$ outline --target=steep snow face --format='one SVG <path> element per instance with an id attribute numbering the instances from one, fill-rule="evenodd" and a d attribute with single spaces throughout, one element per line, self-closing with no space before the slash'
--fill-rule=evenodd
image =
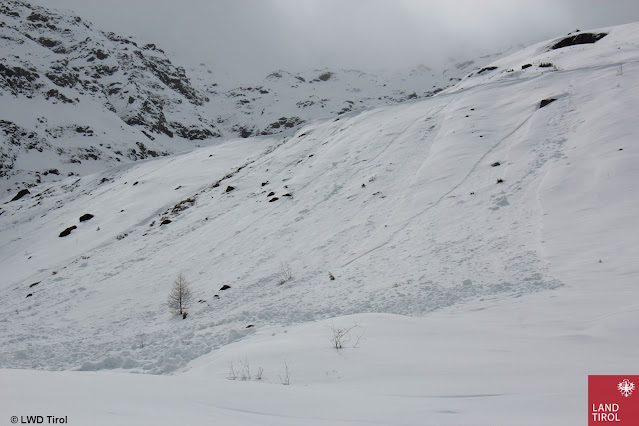
<path id="1" fill-rule="evenodd" d="M 351 111 L 427 97 L 458 81 L 463 74 L 489 60 L 490 56 L 451 64 L 450 69 L 436 70 L 420 67 L 403 74 L 379 76 L 352 70 L 322 70 L 302 73 L 274 72 L 260 82 L 248 84 L 229 78 L 220 78 L 206 65 L 188 71 L 192 81 L 183 68 L 174 65 L 159 47 L 129 37 L 102 31 L 70 12 L 56 12 L 18 0 L 7 0 L 0 5 L 0 44 L 3 54 L 0 60 L 0 107 L 4 113 L 0 120 L 0 192 L 15 191 L 41 183 L 57 181 L 66 176 L 83 176 L 120 163 L 167 155 L 214 143 L 223 138 L 278 134 L 319 118 L 331 117 Z"/>
<path id="2" fill-rule="evenodd" d="M 639 27 L 636 23 L 581 33 L 582 37 L 571 34 L 532 46 L 492 64 L 493 70 L 467 76 L 458 86 L 447 90 L 447 94 L 462 93 L 493 85 L 510 86 L 513 96 L 528 96 L 527 92 L 520 92 L 521 83 L 527 82 L 540 90 L 538 106 L 545 105 L 538 113 L 551 115 L 543 129 L 539 129 L 525 144 L 513 152 L 512 159 L 516 159 L 520 149 L 539 149 L 540 140 L 551 141 L 557 149 L 554 155 L 558 164 L 546 173 L 538 190 L 545 217 L 543 230 L 554 238 L 544 240 L 542 251 L 566 279 L 587 273 L 590 279 L 596 278 L 600 284 L 627 282 L 628 277 L 636 277 L 637 270 L 631 258 L 639 255 L 639 248 L 630 237 L 637 225 L 637 186 L 639 175 L 633 152 L 639 128 L 636 123 L 637 106 L 633 98 L 637 95 L 638 81 L 632 76 L 637 70 Z M 603 270 L 609 275 L 599 275 Z M 605 293 L 610 289 L 600 288 Z"/>
<path id="3" fill-rule="evenodd" d="M 637 132 L 635 100 L 639 94 L 637 24 L 607 29 L 608 35 L 595 44 L 565 48 L 558 70 L 532 70 L 517 77 L 468 77 L 462 86 L 422 101 L 369 110 L 307 125 L 280 140 L 267 138 L 230 141 L 168 158 L 155 159 L 80 178 L 72 178 L 4 204 L 0 213 L 1 321 L 6 332 L 1 336 L 0 366 L 90 370 L 122 368 L 155 373 L 173 372 L 193 359 L 269 325 L 300 323 L 354 313 L 377 312 L 418 315 L 454 305 L 458 314 L 533 293 L 561 288 L 562 304 L 579 303 L 586 309 L 626 309 L 636 295 L 637 251 L 635 230 L 639 228 L 639 201 L 633 196 L 639 179 L 634 138 Z M 181 271 L 191 283 L 195 299 L 186 321 L 171 315 L 165 302 L 173 280 Z M 496 64 L 533 63 L 561 53 L 536 46 Z M 153 345 L 138 345 L 139 334 L 146 335 Z M 86 212 L 95 216 L 89 222 L 78 221 Z M 57 236 L 71 226 L 76 226 L 66 238 Z M 540 109 L 541 99 L 557 99 Z"/>

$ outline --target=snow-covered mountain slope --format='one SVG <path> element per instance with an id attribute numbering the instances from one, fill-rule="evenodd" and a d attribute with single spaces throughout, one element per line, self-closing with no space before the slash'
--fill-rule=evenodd
<path id="1" fill-rule="evenodd" d="M 193 75 L 193 84 L 212 101 L 203 107 L 208 111 L 207 116 L 217 117 L 216 123 L 224 135 L 244 137 L 275 134 L 292 127 L 319 119 L 333 117 L 349 112 L 429 97 L 455 84 L 470 71 L 479 69 L 484 65 L 503 55 L 503 53 L 479 55 L 476 59 L 461 61 L 451 60 L 449 66 L 432 68 L 422 65 L 406 72 L 392 71 L 365 72 L 353 69 L 323 69 L 294 73 L 282 70 L 272 72 L 261 81 L 248 84 L 224 75 L 219 76 L 206 65 L 189 69 L 189 75 Z M 508 48 L 503 51 L 514 50 Z"/>
<path id="2" fill-rule="evenodd" d="M 14 201 L 6 197 L 0 213 L 2 288 L 0 365 L 7 367 L 92 370 L 115 367 L 157 373 L 174 371 L 200 356 L 266 326 L 292 324 L 369 311 L 419 316 L 452 305 L 482 309 L 498 301 L 526 298 L 528 294 L 562 288 L 563 302 L 597 300 L 605 310 L 613 300 L 622 309 L 631 309 L 638 269 L 634 230 L 638 229 L 636 119 L 639 26 L 635 24 L 602 30 L 609 34 L 598 42 L 549 51 L 550 41 L 499 61 L 496 66 L 510 69 L 527 63 L 556 62 L 556 68 L 531 68 L 497 77 L 467 77 L 458 88 L 424 100 L 370 110 L 304 126 L 284 139 L 235 140 L 175 156 L 126 165 L 82 178 L 70 178 Z M 185 322 L 168 312 L 166 300 L 172 281 L 181 271 L 191 283 L 195 299 Z M 142 333 L 153 343 L 139 348 L 135 337 Z M 291 270 L 293 278 L 283 282 L 282 266 Z M 76 227 L 66 238 L 58 235 L 72 225 Z M 81 224 L 78 218 L 87 213 L 95 217 Z M 542 99 L 557 100 L 540 108 Z"/>
<path id="3" fill-rule="evenodd" d="M 0 4 L 0 45 L 2 52 L 0 63 L 0 117 L 1 189 L 55 180 L 68 175 L 83 175 L 122 162 L 163 155 L 192 148 L 191 140 L 212 138 L 220 135 L 214 124 L 197 110 L 206 100 L 205 95 L 194 89 L 182 68 L 174 66 L 161 50 L 152 44 L 140 45 L 133 39 L 97 30 L 79 17 L 53 11 L 16 0 L 9 0 Z"/>
<path id="4" fill-rule="evenodd" d="M 228 138 L 279 133 L 315 119 L 334 116 L 344 112 L 428 96 L 454 83 L 470 70 L 490 60 L 491 54 L 465 61 L 441 71 L 419 67 L 407 73 L 381 77 L 361 72 L 338 70 L 325 70 L 294 74 L 283 71 L 273 73 L 257 84 L 246 84 L 227 77 L 218 79 L 210 67 L 203 65 L 189 71 L 174 65 L 161 49 L 153 44 L 99 29 L 71 12 L 54 11 L 19 0 L 6 0 L 0 6 L 0 111 L 0 192 L 19 190 L 39 183 L 57 181 L 66 176 L 83 176 L 114 165 L 180 152 Z"/>

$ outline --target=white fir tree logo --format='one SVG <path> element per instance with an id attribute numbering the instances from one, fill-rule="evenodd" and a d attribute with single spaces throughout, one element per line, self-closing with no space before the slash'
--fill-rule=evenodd
<path id="1" fill-rule="evenodd" d="M 621 393 L 623 396 L 628 397 L 632 394 L 635 389 L 635 384 L 627 379 L 624 379 L 623 381 L 618 384 L 618 389 Z"/>

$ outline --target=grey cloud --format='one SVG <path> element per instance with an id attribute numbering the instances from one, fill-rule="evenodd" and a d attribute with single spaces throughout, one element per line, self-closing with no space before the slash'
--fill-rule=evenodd
<path id="1" fill-rule="evenodd" d="M 591 0 L 539 0 L 531 2 L 496 0 L 233 0 L 183 0 L 179 2 L 163 0 L 34 0 L 44 6 L 70 9 L 92 21 L 103 29 L 137 36 L 161 46 L 184 64 L 210 63 L 216 70 L 247 75 L 262 75 L 275 68 L 290 68 L 295 69 L 328 66 L 379 68 L 409 66 L 423 63 L 432 66 L 443 63 L 451 56 L 472 56 L 478 51 L 487 52 L 518 44 L 526 44 L 561 35 L 577 28 L 585 29 L 620 24 L 639 20 L 639 2 L 622 0 L 611 1 Z"/>

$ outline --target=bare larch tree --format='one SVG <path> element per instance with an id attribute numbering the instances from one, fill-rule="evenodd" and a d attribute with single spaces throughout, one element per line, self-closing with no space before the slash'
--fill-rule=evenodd
<path id="1" fill-rule="evenodd" d="M 190 289 L 190 285 L 182 273 L 180 273 L 175 280 L 168 298 L 168 304 L 170 309 L 177 314 L 182 315 L 183 319 L 185 319 L 187 315 L 187 310 L 192 300 L 192 294 Z"/>

